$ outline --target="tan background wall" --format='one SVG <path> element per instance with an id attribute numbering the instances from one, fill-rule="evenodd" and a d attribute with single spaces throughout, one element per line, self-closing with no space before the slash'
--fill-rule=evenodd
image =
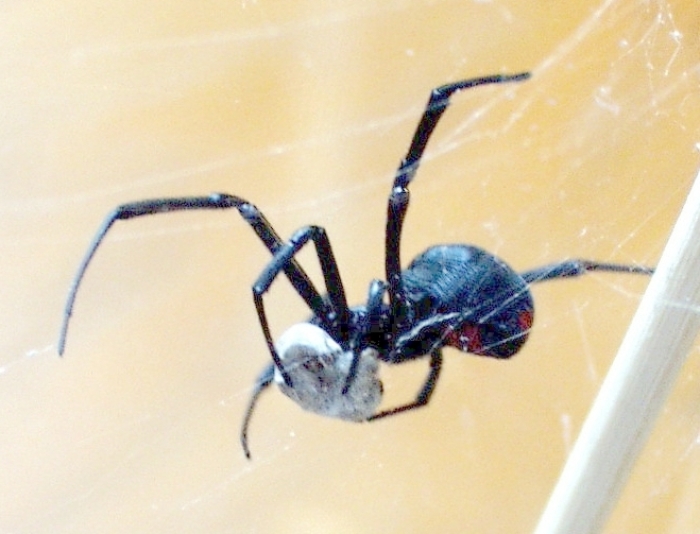
<path id="1" fill-rule="evenodd" d="M 383 225 L 390 182 L 432 86 L 475 75 L 533 70 L 533 80 L 517 86 L 481 88 L 459 95 L 438 130 L 414 186 L 403 249 L 406 261 L 433 242 L 472 242 L 495 251 L 519 270 L 571 256 L 654 265 L 698 166 L 700 131 L 700 7 L 693 1 L 588 0 L 576 2 L 446 1 L 270 2 L 6 2 L 0 9 L 0 204 L 2 349 L 0 353 L 0 531 L 17 533 L 110 532 L 361 532 L 531 532 L 646 285 L 643 278 L 605 275 L 536 287 L 537 317 L 531 341 L 511 362 L 488 361 L 447 351 L 442 380 L 428 410 L 369 425 L 353 425 L 305 414 L 277 392 L 264 396 L 250 432 L 255 461 L 245 462 L 238 443 L 239 425 L 253 379 L 268 360 L 250 297 L 250 285 L 269 257 L 236 213 L 180 214 L 118 224 L 95 260 L 78 300 L 65 359 L 56 357 L 55 342 L 68 285 L 86 246 L 106 213 L 120 203 L 143 198 L 227 191 L 255 201 L 285 237 L 304 223 L 322 224 L 331 235 L 352 302 L 363 300 L 369 279 L 383 276 Z M 697 353 L 692 356 L 606 531 L 682 533 L 699 531 L 700 449 L 700 390 Z M 383 370 L 389 403 L 412 397 L 425 373 L 425 362 Z M 307 315 L 286 284 L 278 284 L 269 301 L 276 333 Z"/>

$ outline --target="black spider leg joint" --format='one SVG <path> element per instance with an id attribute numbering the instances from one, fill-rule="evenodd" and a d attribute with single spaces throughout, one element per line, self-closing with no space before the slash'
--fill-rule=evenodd
<path id="1" fill-rule="evenodd" d="M 330 328 L 328 330 L 335 339 L 341 339 L 341 333 L 346 330 L 345 325 L 349 323 L 350 314 L 341 278 L 328 236 L 324 228 L 316 226 L 307 226 L 297 231 L 286 244 L 279 248 L 253 286 L 253 298 L 263 333 L 273 360 L 288 387 L 293 387 L 291 378 L 285 369 L 282 361 L 276 351 L 271 335 L 264 307 L 263 296 L 269 289 L 276 276 L 289 265 L 293 258 L 309 241 L 313 241 L 315 245 L 330 303 L 331 311 L 327 316 Z"/>
<path id="2" fill-rule="evenodd" d="M 391 416 L 427 405 L 434 391 L 441 372 L 443 358 L 441 348 L 436 348 L 430 352 L 429 371 L 427 379 L 416 397 L 415 401 L 404 404 L 397 407 L 382 411 L 370 417 L 367 421 L 372 421 L 389 416 Z"/>
<path id="3" fill-rule="evenodd" d="M 59 355 L 64 354 L 68 328 L 78 290 L 88 267 L 97 250 L 109 230 L 116 221 L 130 219 L 142 216 L 188 210 L 236 208 L 244 219 L 253 229 L 270 252 L 274 255 L 283 243 L 263 214 L 254 205 L 239 197 L 223 193 L 215 193 L 208 196 L 156 199 L 133 202 L 119 206 L 108 215 L 98 230 L 80 265 L 71 285 L 67 299 L 57 347 Z M 310 279 L 296 261 L 292 259 L 284 265 L 284 272 L 297 292 L 304 300 L 315 315 L 323 321 L 331 314 L 332 310 L 315 288 Z M 324 327 L 332 328 L 324 323 Z"/>
<path id="4" fill-rule="evenodd" d="M 401 278 L 400 244 L 402 229 L 410 198 L 408 186 L 415 176 L 428 142 L 434 129 L 450 103 L 450 98 L 455 92 L 480 85 L 524 81 L 532 75 L 528 72 L 511 75 L 494 75 L 465 80 L 441 86 L 433 90 L 405 157 L 401 162 L 395 177 L 388 204 L 385 250 L 385 265 L 391 311 L 393 322 L 390 332 L 391 342 L 410 324 L 409 310 Z"/>

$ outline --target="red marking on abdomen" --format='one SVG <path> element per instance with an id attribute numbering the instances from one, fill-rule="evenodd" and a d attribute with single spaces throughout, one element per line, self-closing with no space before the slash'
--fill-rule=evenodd
<path id="1" fill-rule="evenodd" d="M 524 333 L 530 330 L 532 326 L 534 317 L 533 312 L 530 310 L 521 312 L 518 316 L 518 320 L 519 326 Z"/>
<path id="2" fill-rule="evenodd" d="M 482 354 L 482 346 L 479 328 L 476 324 L 464 323 L 460 329 L 452 331 L 445 337 L 446 345 L 456 348 L 464 352 L 468 352 L 474 354 Z"/>

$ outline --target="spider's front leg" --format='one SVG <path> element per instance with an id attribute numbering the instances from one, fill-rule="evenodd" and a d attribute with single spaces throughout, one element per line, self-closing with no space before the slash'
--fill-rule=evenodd
<path id="1" fill-rule="evenodd" d="M 58 353 L 63 354 L 65 346 L 68 328 L 78 290 L 82 280 L 91 261 L 109 230 L 116 221 L 132 219 L 137 217 L 189 210 L 216 209 L 226 209 L 235 208 L 273 255 L 284 243 L 259 209 L 244 199 L 233 195 L 222 193 L 214 193 L 208 196 L 151 199 L 124 204 L 114 209 L 105 219 L 92 241 L 80 265 L 71 285 L 65 307 L 64 316 L 59 336 Z M 317 316 L 324 317 L 329 313 L 329 308 L 314 287 L 310 279 L 293 258 L 285 264 L 284 271 L 294 288 Z"/>

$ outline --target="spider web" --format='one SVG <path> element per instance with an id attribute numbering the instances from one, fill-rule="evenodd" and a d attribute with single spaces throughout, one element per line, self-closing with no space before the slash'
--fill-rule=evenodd
<path id="1" fill-rule="evenodd" d="M 69 281 L 95 229 L 111 207 L 135 199 L 226 191 L 256 202 L 284 237 L 303 224 L 318 223 L 328 229 L 351 301 L 362 302 L 370 279 L 383 277 L 383 230 L 391 176 L 406 148 L 431 88 L 446 82 L 484 74 L 533 70 L 533 79 L 520 85 L 480 88 L 457 95 L 432 139 L 412 191 L 402 250 L 404 264 L 432 243 L 469 242 L 495 252 L 519 271 L 574 256 L 622 263 L 655 264 L 697 169 L 700 113 L 697 19 L 700 11 L 691 1 L 590 1 L 566 5 L 498 0 L 478 2 L 396 0 L 380 3 L 271 5 L 257 0 L 225 4 L 106 2 L 96 14 L 83 1 L 47 7 L 8 5 L 2 23 L 3 185 L 0 214 L 4 236 L 2 319 L 6 331 L 0 366 L 3 436 L 0 440 L 0 532 L 532 532 L 647 283 L 642 277 L 602 274 L 537 286 L 535 327 L 526 348 L 510 362 L 491 361 L 446 350 L 442 377 L 428 409 L 380 422 L 360 426 L 305 414 L 276 391 L 262 397 L 251 427 L 252 462 L 245 461 L 238 442 L 239 426 L 254 378 L 268 360 L 248 290 L 268 256 L 236 213 L 187 213 L 119 223 L 101 248 L 79 294 L 64 360 L 55 355 L 55 338 Z M 691 532 L 700 530 L 696 496 L 700 486 L 700 395 L 697 354 L 691 355 L 605 532 Z M 388 405 L 414 396 L 427 370 L 423 361 L 382 370 Z M 266 302 L 276 334 L 309 314 L 286 284 L 279 282 Z M 313 253 L 300 258 L 316 281 L 319 277 Z"/>

